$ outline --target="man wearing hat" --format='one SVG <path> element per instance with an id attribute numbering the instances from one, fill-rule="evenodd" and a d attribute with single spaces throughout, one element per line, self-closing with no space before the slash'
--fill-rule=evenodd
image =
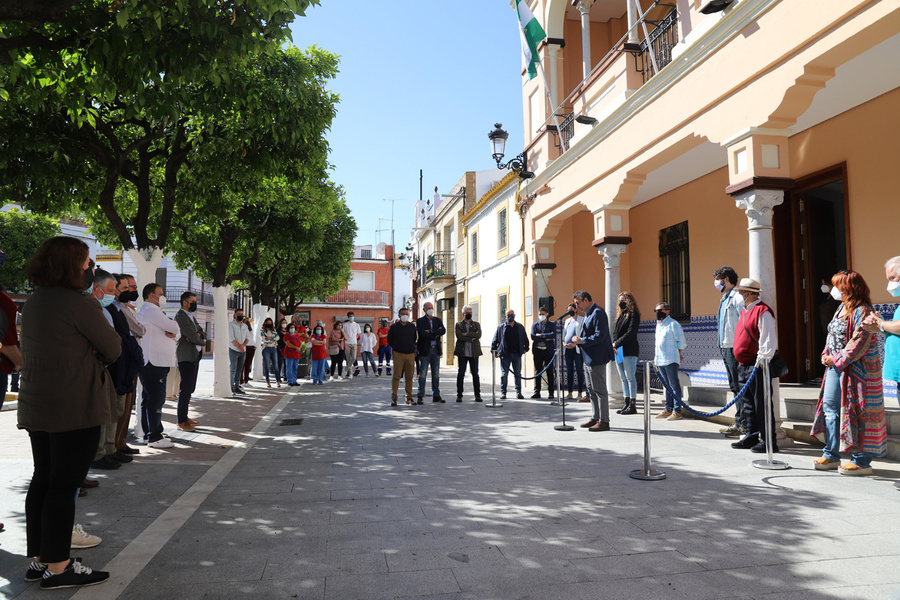
<path id="1" fill-rule="evenodd" d="M 738 363 L 738 382 L 741 389 L 745 386 L 757 364 L 763 359 L 772 360 L 777 348 L 777 335 L 775 317 L 771 308 L 759 299 L 761 289 L 758 281 L 743 277 L 737 287 L 738 293 L 743 297 L 745 307 L 738 320 L 735 332 L 733 352 Z M 742 409 L 746 435 L 731 446 L 736 449 L 748 449 L 756 453 L 766 453 L 765 436 L 765 397 L 763 384 L 771 386 L 771 379 L 765 382 L 759 373 L 745 395 Z M 771 418 L 772 431 L 775 431 L 773 409 Z M 773 439 L 773 452 L 777 452 L 778 448 Z"/>

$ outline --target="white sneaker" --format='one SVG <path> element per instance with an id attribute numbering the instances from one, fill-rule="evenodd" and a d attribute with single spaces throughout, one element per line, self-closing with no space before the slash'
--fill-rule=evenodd
<path id="1" fill-rule="evenodd" d="M 80 549 L 92 548 L 99 545 L 102 540 L 99 536 L 92 535 L 85 532 L 81 524 L 76 524 L 73 528 L 71 542 L 71 548 Z"/>
<path id="2" fill-rule="evenodd" d="M 160 449 L 166 449 L 174 447 L 174 443 L 168 438 L 164 437 L 154 442 L 151 442 L 147 445 L 151 448 Z"/>

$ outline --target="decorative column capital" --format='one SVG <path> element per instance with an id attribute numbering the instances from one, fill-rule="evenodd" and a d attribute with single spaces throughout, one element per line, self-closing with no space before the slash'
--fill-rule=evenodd
<path id="1" fill-rule="evenodd" d="M 772 189 L 755 189 L 735 195 L 735 202 L 737 207 L 745 211 L 748 219 L 748 231 L 758 229 L 771 229 L 773 221 L 773 209 L 784 202 L 784 191 Z"/>
<path id="2" fill-rule="evenodd" d="M 590 11 L 593 4 L 594 4 L 595 0 L 572 0 L 572 5 L 579 10 L 582 14 L 586 14 Z"/>
<path id="3" fill-rule="evenodd" d="M 616 269 L 620 267 L 621 256 L 625 253 L 627 246 L 624 244 L 604 244 L 598 248 L 598 254 L 602 256 L 607 270 Z"/>

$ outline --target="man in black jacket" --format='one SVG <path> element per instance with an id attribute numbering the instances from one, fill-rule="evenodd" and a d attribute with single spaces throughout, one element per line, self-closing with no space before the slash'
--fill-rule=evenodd
<path id="1" fill-rule="evenodd" d="M 397 406 L 399 383 L 401 376 L 405 378 L 406 405 L 415 405 L 412 395 L 412 382 L 414 370 L 417 336 L 416 326 L 409 322 L 409 309 L 401 308 L 398 312 L 399 320 L 390 326 L 387 336 L 387 341 L 392 350 L 393 366 L 391 397 L 391 406 Z"/>
<path id="2" fill-rule="evenodd" d="M 500 357 L 502 371 L 501 380 L 501 398 L 505 400 L 507 387 L 509 369 L 512 367 L 514 374 L 516 394 L 518 399 L 524 398 L 521 392 L 521 358 L 529 349 L 528 337 L 524 326 L 515 321 L 515 310 L 509 309 L 506 314 L 507 321 L 498 326 L 491 344 L 491 350 Z"/>
<path id="3" fill-rule="evenodd" d="M 439 390 L 440 378 L 439 370 L 442 353 L 442 336 L 447 332 L 441 319 L 435 316 L 432 302 L 426 302 L 423 307 L 426 315 L 418 319 L 416 324 L 418 339 L 417 347 L 419 375 L 418 382 L 418 403 L 422 404 L 424 395 L 426 379 L 430 366 L 432 377 L 432 390 L 433 402 L 444 403 Z"/>

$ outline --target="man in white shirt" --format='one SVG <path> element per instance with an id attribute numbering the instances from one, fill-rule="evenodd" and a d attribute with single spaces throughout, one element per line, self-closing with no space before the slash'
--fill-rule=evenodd
<path id="1" fill-rule="evenodd" d="M 230 366 L 231 388 L 233 393 L 243 393 L 240 383 L 246 352 L 246 347 L 250 340 L 250 331 L 246 324 L 244 324 L 244 313 L 242 309 L 237 309 L 234 314 L 234 318 L 229 324 L 229 352 Z"/>
<path id="2" fill-rule="evenodd" d="M 355 322 L 355 316 L 353 310 L 347 313 L 348 320 L 343 324 L 343 328 L 346 339 L 346 351 L 348 379 L 352 379 L 355 371 L 360 330 L 359 324 Z"/>
<path id="3" fill-rule="evenodd" d="M 137 319 L 147 329 L 142 341 L 145 365 L 140 374 L 141 383 L 143 387 L 141 411 L 142 425 L 148 445 L 153 448 L 163 449 L 174 447 L 169 438 L 163 436 L 163 428 L 161 418 L 162 408 L 165 402 L 167 378 L 170 368 L 177 366 L 176 355 L 176 337 L 180 330 L 178 324 L 161 312 L 166 302 L 162 287 L 155 283 L 149 283 L 141 290 L 144 302 L 137 314 Z"/>

